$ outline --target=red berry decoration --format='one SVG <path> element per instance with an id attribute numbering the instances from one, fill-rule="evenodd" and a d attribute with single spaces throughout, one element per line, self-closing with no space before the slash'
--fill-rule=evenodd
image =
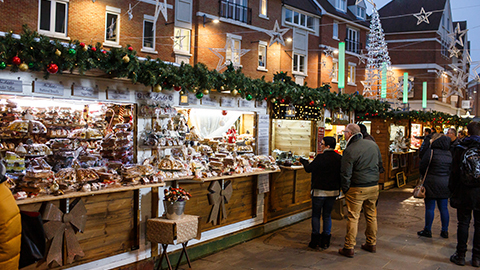
<path id="1" fill-rule="evenodd" d="M 179 91 L 183 88 L 180 86 L 174 86 L 174 90 L 177 91 Z"/>
<path id="2" fill-rule="evenodd" d="M 49 64 L 47 67 L 47 71 L 51 74 L 56 74 L 58 71 L 58 65 L 57 65 L 53 63 Z"/>
<path id="3" fill-rule="evenodd" d="M 94 52 L 96 52 L 97 51 L 96 47 L 93 47 L 90 49 Z"/>
<path id="4" fill-rule="evenodd" d="M 312 106 L 314 105 L 314 101 L 310 101 L 309 105 Z"/>
<path id="5" fill-rule="evenodd" d="M 17 56 L 15 56 L 14 58 L 13 56 L 12 63 L 16 65 L 20 65 L 21 63 L 21 59 Z"/>
<path id="6" fill-rule="evenodd" d="M 80 45 L 81 48 L 84 48 L 85 47 L 85 43 L 81 42 Z"/>
<path id="7" fill-rule="evenodd" d="M 128 49 L 129 51 L 133 51 L 133 47 L 129 46 Z"/>

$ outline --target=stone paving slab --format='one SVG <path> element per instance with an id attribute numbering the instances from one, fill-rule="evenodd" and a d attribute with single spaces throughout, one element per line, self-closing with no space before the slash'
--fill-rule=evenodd
<path id="1" fill-rule="evenodd" d="M 373 254 L 360 249 L 360 245 L 365 242 L 365 219 L 360 220 L 354 258 L 347 258 L 338 254 L 338 249 L 342 247 L 346 230 L 346 220 L 333 220 L 331 247 L 326 250 L 307 248 L 311 230 L 310 219 L 292 225 L 255 239 L 197 260 L 192 262 L 192 269 L 225 270 L 267 270 L 271 269 L 280 270 L 341 269 L 363 270 L 364 269 L 406 270 L 427 269 L 473 269 L 470 265 L 471 252 L 467 253 L 467 266 L 457 266 L 449 261 L 450 255 L 454 253 L 456 244 L 456 210 L 449 207 L 450 215 L 450 238 L 444 239 L 440 237 L 440 216 L 437 208 L 432 230 L 434 237 L 430 239 L 418 237 L 415 233 L 424 227 L 424 204 L 422 199 L 415 199 L 411 196 L 412 188 L 399 189 L 395 188 L 380 193 L 378 208 L 378 222 L 377 253 Z"/>

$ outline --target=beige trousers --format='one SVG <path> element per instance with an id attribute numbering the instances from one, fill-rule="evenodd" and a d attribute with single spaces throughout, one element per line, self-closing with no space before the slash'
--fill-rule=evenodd
<path id="1" fill-rule="evenodd" d="M 371 245 L 376 245 L 377 223 L 376 201 L 377 201 L 379 192 L 378 185 L 370 187 L 351 187 L 346 194 L 346 202 L 348 214 L 347 229 L 344 248 L 347 249 L 353 249 L 356 244 L 356 238 L 358 230 L 358 223 L 361 211 L 363 209 L 366 221 L 366 228 L 365 232 L 366 240 L 366 244 Z"/>

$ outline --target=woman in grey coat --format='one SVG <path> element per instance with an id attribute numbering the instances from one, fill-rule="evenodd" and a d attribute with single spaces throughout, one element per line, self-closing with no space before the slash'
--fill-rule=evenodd
<path id="1" fill-rule="evenodd" d="M 448 226 L 449 222 L 448 201 L 450 194 L 448 187 L 449 178 L 451 169 L 452 158 L 450 150 L 450 138 L 441 133 L 435 133 L 432 137 L 429 151 L 427 150 L 420 163 L 420 174 L 425 177 L 424 186 L 426 190 L 425 205 L 425 226 L 423 230 L 416 233 L 420 236 L 431 238 L 432 234 L 431 229 L 435 213 L 435 202 L 437 205 L 440 212 L 442 228 L 441 231 L 441 237 L 448 238 Z"/>

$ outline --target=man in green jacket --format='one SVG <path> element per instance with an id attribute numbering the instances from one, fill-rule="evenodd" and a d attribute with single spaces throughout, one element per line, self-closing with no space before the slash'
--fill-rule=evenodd
<path id="1" fill-rule="evenodd" d="M 382 160 L 379 148 L 375 142 L 363 139 L 360 128 L 357 124 L 348 124 L 345 130 L 344 134 L 347 141 L 347 146 L 343 153 L 341 165 L 341 171 L 342 189 L 345 195 L 348 214 L 347 227 L 344 248 L 338 250 L 340 254 L 347 257 L 353 257 L 356 243 L 356 237 L 358 229 L 358 222 L 362 208 L 363 207 L 366 220 L 366 243 L 362 244 L 361 248 L 372 253 L 376 253 L 377 216 L 376 209 L 376 203 L 379 191 L 378 186 L 379 177 Z"/>

